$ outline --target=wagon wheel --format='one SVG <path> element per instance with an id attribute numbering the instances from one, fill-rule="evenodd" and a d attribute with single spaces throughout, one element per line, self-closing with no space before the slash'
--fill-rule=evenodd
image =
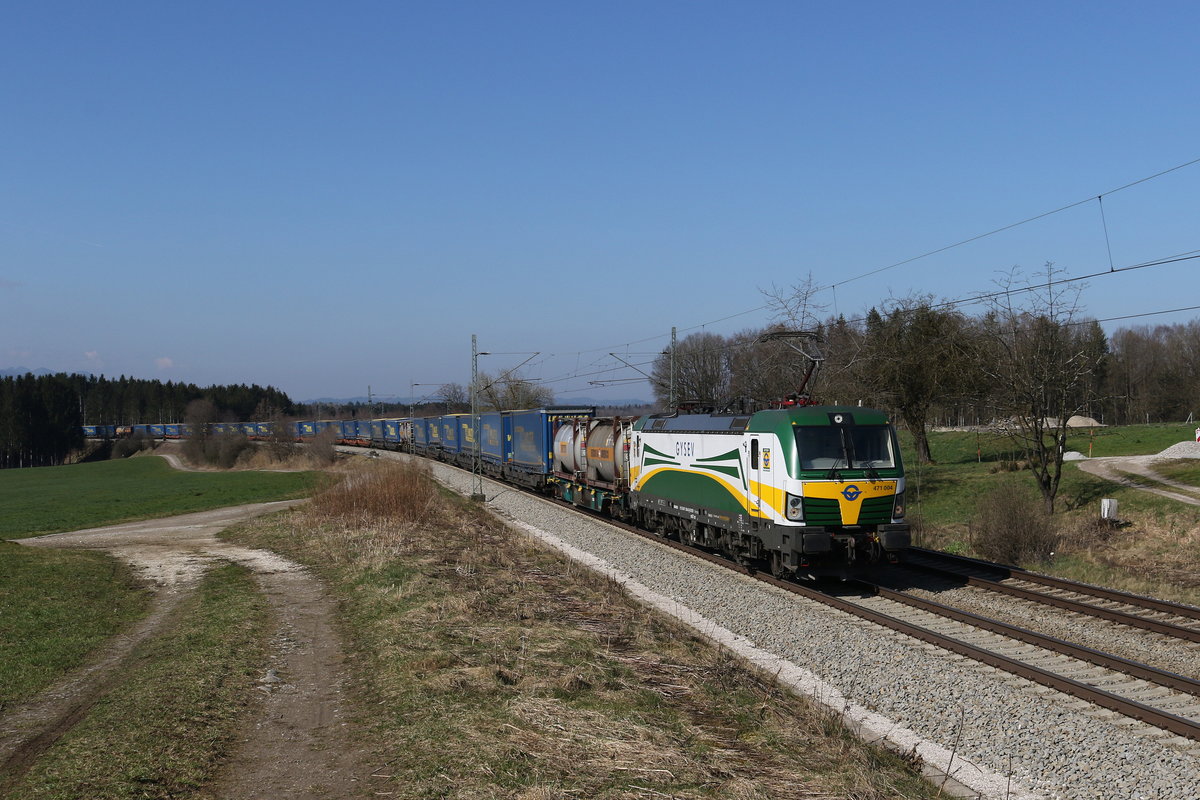
<path id="1" fill-rule="evenodd" d="M 783 565 L 782 553 L 776 550 L 771 552 L 770 557 L 770 574 L 777 579 L 784 579 L 786 575 L 786 571 Z"/>

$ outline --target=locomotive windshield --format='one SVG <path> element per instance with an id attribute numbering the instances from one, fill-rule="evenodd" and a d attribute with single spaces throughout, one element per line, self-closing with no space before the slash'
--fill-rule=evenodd
<path id="1" fill-rule="evenodd" d="M 822 427 L 796 427 L 795 431 L 801 470 L 864 469 L 894 468 L 897 464 L 893 452 L 893 440 L 889 426 L 882 425 L 870 426 Z"/>

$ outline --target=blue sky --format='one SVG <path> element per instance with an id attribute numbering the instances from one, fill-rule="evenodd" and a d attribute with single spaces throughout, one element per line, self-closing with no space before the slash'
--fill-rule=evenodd
<path id="1" fill-rule="evenodd" d="M 0 365 L 213 383 L 270 382 L 297 398 L 408 393 L 410 383 L 468 382 L 471 333 L 478 333 L 484 369 L 507 369 L 537 351 L 523 374 L 549 380 L 560 397 L 650 397 L 646 385 L 590 386 L 597 377 L 636 377 L 630 369 L 587 376 L 662 349 L 673 326 L 727 333 L 769 323 L 761 290 L 814 278 L 829 309 L 853 317 L 890 297 L 919 293 L 954 299 L 987 290 L 1014 264 L 1036 273 L 1047 260 L 1073 276 L 1109 268 L 1108 239 L 1117 268 L 1200 249 L 1200 163 L 1109 195 L 1117 187 L 1200 158 L 1200 98 L 1195 41 L 1200 3 L 1013 2 L 671 2 L 4 3 L 0 40 Z M 1200 305 L 1197 260 L 1090 280 L 1081 300 L 1098 319 Z M 1090 202 L 986 239 L 854 281 L 847 279 L 1101 193 L 1104 203 Z M 1183 322 L 1200 316 L 1196 311 L 1131 320 L 1123 325 Z"/>

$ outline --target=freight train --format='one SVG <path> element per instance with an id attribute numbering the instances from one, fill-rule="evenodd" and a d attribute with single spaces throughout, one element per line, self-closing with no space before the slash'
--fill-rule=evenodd
<path id="1" fill-rule="evenodd" d="M 594 407 L 559 406 L 479 414 L 478 428 L 469 413 L 423 418 L 303 421 L 288 424 L 287 437 L 306 442 L 322 435 L 344 444 L 401 450 L 452 463 L 509 483 L 519 485 L 708 550 L 781 577 L 845 576 L 870 566 L 896 562 L 910 545 L 910 528 L 905 519 L 905 478 L 895 431 L 884 412 L 858 407 L 794 405 L 741 414 L 676 412 L 632 418 L 596 416 Z M 95 437 L 141 434 L 157 438 L 185 438 L 191 433 L 186 425 L 127 425 L 126 429 L 85 425 L 85 435 Z M 215 424 L 212 431 L 263 439 L 276 435 L 272 422 Z"/>

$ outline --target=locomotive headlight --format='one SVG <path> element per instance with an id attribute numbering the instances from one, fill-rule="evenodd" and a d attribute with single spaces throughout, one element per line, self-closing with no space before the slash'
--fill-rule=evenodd
<path id="1" fill-rule="evenodd" d="M 786 505 L 786 516 L 789 521 L 803 521 L 804 517 L 803 512 L 803 497 L 788 494 Z"/>
<path id="2" fill-rule="evenodd" d="M 906 510 L 905 505 L 905 493 L 902 491 L 895 495 L 893 514 L 892 515 L 893 519 L 904 519 Z"/>

